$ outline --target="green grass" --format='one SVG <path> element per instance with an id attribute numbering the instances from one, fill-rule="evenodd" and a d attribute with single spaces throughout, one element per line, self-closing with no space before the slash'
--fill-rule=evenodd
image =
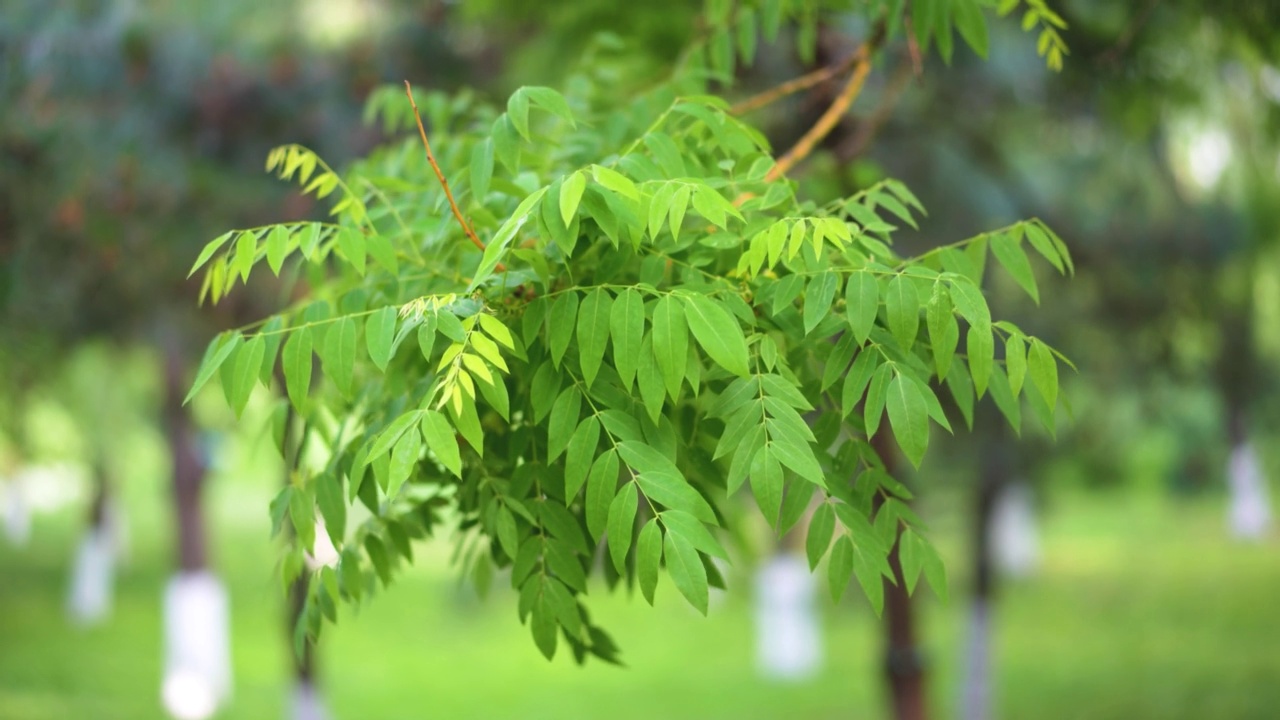
<path id="1" fill-rule="evenodd" d="M 755 676 L 749 580 L 731 577 L 736 590 L 702 619 L 662 585 L 657 608 L 593 587 L 590 607 L 623 647 L 626 670 L 595 664 L 579 669 L 564 655 L 547 664 L 516 619 L 512 594 L 500 588 L 482 602 L 447 569 L 440 545 L 418 547 L 420 564 L 360 612 L 345 612 L 323 638 L 323 684 L 338 720 L 429 717 L 466 719 L 871 718 L 884 716 L 878 658 L 879 626 L 853 591 L 841 606 L 823 605 L 828 661 L 820 677 L 795 685 L 771 684 Z M 1280 575 L 1275 542 L 1243 547 L 1225 539 L 1220 505 L 1209 500 L 1182 503 L 1123 494 L 1057 496 L 1044 526 L 1044 570 L 1036 579 L 1004 586 L 996 622 L 996 696 L 1001 718 L 1274 718 L 1280 705 Z M 128 488 L 133 552 L 120 573 L 114 618 L 104 627 L 81 631 L 64 621 L 63 596 L 80 510 L 39 518 L 27 549 L 0 548 L 0 719 L 19 720 L 78 718 L 159 718 L 160 637 L 159 600 L 171 560 L 166 489 L 157 479 Z M 274 482 L 246 456 L 209 488 L 216 564 L 230 585 L 236 696 L 223 718 L 282 717 L 288 666 L 282 603 L 271 573 L 276 551 L 268 540 L 265 506 Z M 931 662 L 930 694 L 939 717 L 953 716 L 958 687 L 964 587 L 957 518 L 939 518 L 939 533 L 953 570 L 951 605 L 943 606 L 925 595 L 922 628 Z"/>

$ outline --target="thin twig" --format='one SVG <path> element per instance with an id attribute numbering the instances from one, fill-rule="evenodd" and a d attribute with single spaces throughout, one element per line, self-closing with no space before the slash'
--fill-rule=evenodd
<path id="1" fill-rule="evenodd" d="M 406 93 L 410 101 L 427 159 L 443 188 L 453 214 L 472 243 L 481 250 L 485 250 L 485 245 L 478 237 L 474 231 L 464 218 L 452 194 L 447 180 L 437 163 L 430 146 L 422 120 L 412 94 L 410 84 L 406 79 L 405 83 Z"/>
<path id="2" fill-rule="evenodd" d="M 874 111 L 860 123 L 857 130 L 848 143 L 847 147 L 840 148 L 839 156 L 846 162 L 862 154 L 880 129 L 892 114 L 901 93 L 912 76 L 913 65 L 908 62 L 900 65 L 883 92 L 879 103 Z"/>
<path id="3" fill-rule="evenodd" d="M 836 98 L 814 125 L 769 171 L 763 180 L 771 182 L 783 176 L 798 163 L 810 154 L 816 145 L 830 133 L 859 93 L 870 70 L 872 53 L 884 38 L 884 27 L 882 22 L 868 41 L 862 45 L 856 53 L 852 74 Z"/>
<path id="4" fill-rule="evenodd" d="M 786 96 L 811 88 L 846 72 L 856 63 L 860 54 L 856 51 L 837 63 L 821 68 L 783 83 L 744 100 L 732 106 L 729 111 L 731 115 L 743 115 L 770 104 Z"/>

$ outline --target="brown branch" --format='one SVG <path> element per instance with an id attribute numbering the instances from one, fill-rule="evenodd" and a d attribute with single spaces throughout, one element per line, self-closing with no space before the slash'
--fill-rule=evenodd
<path id="1" fill-rule="evenodd" d="M 481 250 L 485 250 L 485 245 L 478 237 L 474 231 L 464 218 L 453 196 L 446 178 L 439 167 L 431 149 L 422 120 L 412 94 L 410 83 L 405 81 L 406 94 L 409 98 L 427 158 L 445 192 L 450 207 L 454 216 L 472 243 Z"/>
<path id="2" fill-rule="evenodd" d="M 729 111 L 731 115 L 742 115 L 763 107 L 789 95 L 811 88 L 846 72 L 858 61 L 859 52 L 855 51 L 838 63 L 821 68 L 783 83 L 744 100 L 732 106 Z"/>
<path id="3" fill-rule="evenodd" d="M 786 153 L 777 162 L 764 177 L 765 182 L 771 182 L 783 176 L 802 160 L 809 155 L 819 142 L 827 136 L 839 121 L 861 90 L 870 69 L 872 42 L 867 42 L 855 54 L 856 59 L 853 71 L 844 87 L 839 94 L 810 130 Z"/>

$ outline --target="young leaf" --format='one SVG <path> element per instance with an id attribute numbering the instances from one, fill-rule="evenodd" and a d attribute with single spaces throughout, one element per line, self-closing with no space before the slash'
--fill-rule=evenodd
<path id="1" fill-rule="evenodd" d="M 639 360 L 644 328 L 644 305 L 642 296 L 634 289 L 629 288 L 619 293 L 610 310 L 609 328 L 614 350 L 613 356 L 615 366 L 621 379 L 625 390 L 629 390 L 636 375 Z"/>
<path id="2" fill-rule="evenodd" d="M 586 177 L 582 171 L 576 171 L 565 179 L 560 189 L 559 208 L 562 218 L 566 226 L 570 225 L 572 219 L 577 213 L 587 182 Z"/>
<path id="3" fill-rule="evenodd" d="M 269 232 L 266 243 L 266 256 L 270 267 L 274 275 L 278 276 L 288 250 L 289 230 L 285 225 L 277 225 Z"/>
<path id="4" fill-rule="evenodd" d="M 240 345 L 243 341 L 243 337 L 240 332 L 221 333 L 211 341 L 199 366 L 196 378 L 183 401 L 184 405 L 190 401 L 226 360 Z"/>
<path id="5" fill-rule="evenodd" d="M 741 328 L 732 315 L 715 302 L 701 294 L 682 296 L 686 303 L 684 314 L 694 338 L 712 360 L 733 374 L 744 377 L 749 374 L 747 344 Z"/>
<path id="6" fill-rule="evenodd" d="M 664 538 L 664 551 L 668 572 L 675 586 L 694 608 L 706 616 L 708 610 L 709 594 L 706 572 L 695 548 L 686 539 L 668 532 Z"/>
<path id="7" fill-rule="evenodd" d="M 385 372 L 391 357 L 397 322 L 397 309 L 392 306 L 385 306 L 368 317 L 365 327 L 365 336 L 367 349 L 373 362 L 378 369 Z"/>
<path id="8" fill-rule="evenodd" d="M 683 305 L 674 297 L 666 294 L 656 303 L 653 315 L 653 352 L 665 382 L 668 393 L 673 399 L 677 396 L 687 362 L 688 344 L 688 330 Z"/>
<path id="9" fill-rule="evenodd" d="M 579 361 L 586 387 L 590 388 L 597 374 L 606 349 L 609 336 L 612 299 L 606 290 L 597 288 L 585 296 L 578 313 L 577 330 L 579 353 Z"/>

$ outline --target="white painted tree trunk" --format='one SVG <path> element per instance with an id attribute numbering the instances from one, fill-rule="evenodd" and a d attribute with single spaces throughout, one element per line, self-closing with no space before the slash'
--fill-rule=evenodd
<path id="1" fill-rule="evenodd" d="M 1039 534 L 1030 489 L 1025 483 L 1011 483 L 1001 490 L 995 502 L 989 528 L 990 535 L 989 540 L 993 561 L 998 571 L 1003 575 L 1014 577 L 1028 577 L 1038 569 L 1040 558 Z"/>
<path id="2" fill-rule="evenodd" d="M 3 518 L 6 538 L 10 544 L 19 547 L 25 546 L 30 539 L 31 523 L 31 510 L 26 498 L 21 477 L 19 476 L 0 481 L 0 505 L 3 509 Z"/>
<path id="3" fill-rule="evenodd" d="M 1228 524 L 1233 537 L 1245 540 L 1256 540 L 1265 536 L 1270 528 L 1272 517 L 1268 489 L 1257 454 L 1251 443 L 1245 441 L 1232 448 L 1227 476 L 1229 493 Z"/>
<path id="4" fill-rule="evenodd" d="M 122 545 L 122 532 L 119 515 L 112 504 L 108 502 L 103 509 L 101 522 L 88 528 L 78 548 L 73 565 L 67 601 L 67 612 L 77 625 L 88 626 L 99 624 L 109 618 L 112 607 L 115 573 Z"/>
<path id="5" fill-rule="evenodd" d="M 165 652 L 162 700 L 167 711 L 177 720 L 201 720 L 214 714 L 230 697 L 232 679 L 229 636 L 229 605 L 226 591 L 220 581 L 210 571 L 179 572 L 172 577 L 165 590 L 164 607 Z"/>
<path id="6" fill-rule="evenodd" d="M 290 710 L 290 720 L 330 720 L 331 717 L 318 691 L 311 682 L 302 681 L 295 684 Z"/>
<path id="7" fill-rule="evenodd" d="M 815 582 L 804 556 L 780 552 L 757 572 L 755 592 L 758 666 L 762 675 L 770 679 L 795 681 L 811 677 L 819 671 L 822 663 L 822 650 L 815 598 Z"/>
<path id="8" fill-rule="evenodd" d="M 991 632 L 989 603 L 984 599 L 975 599 L 969 614 L 967 633 L 962 664 L 964 671 L 962 702 L 962 720 L 990 720 L 991 675 L 990 671 L 991 659 Z"/>

